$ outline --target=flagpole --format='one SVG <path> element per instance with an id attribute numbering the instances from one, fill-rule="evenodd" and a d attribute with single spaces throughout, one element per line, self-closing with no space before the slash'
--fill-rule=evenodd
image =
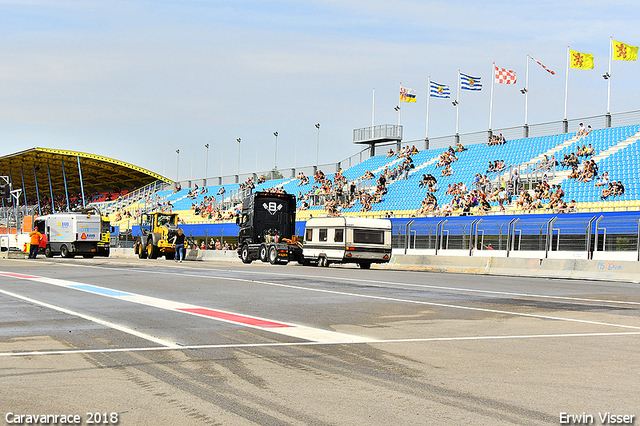
<path id="1" fill-rule="evenodd" d="M 460 89 L 460 70 L 458 70 L 458 81 L 457 96 L 455 105 L 456 107 L 456 131 L 455 135 L 456 145 L 459 141 L 459 109 Z"/>
<path id="2" fill-rule="evenodd" d="M 398 126 L 402 125 L 401 124 L 401 101 L 399 98 L 398 107 Z M 402 93 L 402 84 L 400 81 L 400 93 Z"/>
<path id="3" fill-rule="evenodd" d="M 609 51 L 609 62 L 608 73 L 606 74 L 608 85 L 607 106 L 606 123 L 606 127 L 611 127 L 610 101 L 611 89 L 611 79 L 612 57 L 612 36 L 610 36 Z"/>
<path id="4" fill-rule="evenodd" d="M 376 126 L 375 125 L 375 86 L 373 89 L 373 94 L 372 111 L 372 127 Z"/>
<path id="5" fill-rule="evenodd" d="M 526 67 L 526 75 L 524 92 L 525 96 L 525 111 L 524 132 L 524 136 L 526 139 L 529 135 L 528 122 L 528 102 L 529 80 L 529 67 L 530 57 L 531 56 L 527 55 L 526 62 L 527 62 Z"/>
<path id="6" fill-rule="evenodd" d="M 495 62 L 493 62 L 492 65 L 492 70 L 491 74 L 492 78 L 491 93 L 490 107 L 489 128 L 489 135 L 491 138 L 492 134 L 492 117 L 493 103 L 494 93 L 495 73 Z"/>
<path id="7" fill-rule="evenodd" d="M 570 67 L 570 46 L 567 46 L 567 50 L 566 73 L 565 88 L 564 109 L 563 132 L 568 134 L 567 106 L 568 94 L 569 65 Z"/>
<path id="8" fill-rule="evenodd" d="M 430 96 L 431 84 L 430 76 L 428 76 L 428 86 L 426 112 L 426 135 L 425 140 L 428 147 L 428 143 L 429 123 L 429 116 L 430 100 L 431 94 Z"/>

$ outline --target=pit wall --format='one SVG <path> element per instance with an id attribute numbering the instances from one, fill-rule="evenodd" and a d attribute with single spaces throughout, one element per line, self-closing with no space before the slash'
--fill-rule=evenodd
<path id="1" fill-rule="evenodd" d="M 389 264 L 385 265 L 373 265 L 374 268 L 444 272 L 525 277 L 574 279 L 631 282 L 636 283 L 640 282 L 640 262 L 624 260 L 589 260 L 578 258 L 571 258 L 559 259 L 535 257 L 507 257 L 497 250 L 494 256 L 456 256 L 444 255 L 434 256 L 427 254 L 405 254 L 397 253 L 393 255 Z M 235 251 L 197 250 L 187 250 L 187 261 L 205 261 L 212 262 L 241 263 Z M 111 248 L 111 257 L 137 257 L 130 248 L 126 249 Z"/>

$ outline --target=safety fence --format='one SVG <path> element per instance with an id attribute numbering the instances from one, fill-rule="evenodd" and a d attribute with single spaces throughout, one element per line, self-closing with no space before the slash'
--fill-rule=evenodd
<path id="1" fill-rule="evenodd" d="M 425 250 L 434 255 L 455 252 L 464 252 L 471 256 L 480 253 L 489 254 L 496 251 L 503 252 L 507 257 L 518 252 L 537 252 L 540 257 L 548 258 L 555 252 L 583 253 L 588 259 L 592 259 L 602 252 L 625 252 L 633 255 L 636 260 L 640 260 L 640 212 L 623 212 L 619 213 L 588 214 L 580 213 L 555 215 L 471 217 L 426 218 L 416 219 L 393 219 L 392 248 L 408 251 Z"/>

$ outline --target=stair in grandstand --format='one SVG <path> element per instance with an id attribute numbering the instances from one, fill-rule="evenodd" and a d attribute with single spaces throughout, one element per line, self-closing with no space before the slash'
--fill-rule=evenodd
<path id="1" fill-rule="evenodd" d="M 530 164 L 534 164 L 538 163 L 544 159 L 545 155 L 550 158 L 553 155 L 572 145 L 580 140 L 580 137 L 574 136 L 538 155 L 532 158 L 525 163 Z M 498 174 L 494 180 L 497 185 L 500 182 L 501 178 L 507 179 L 510 177 L 511 169 L 515 166 L 514 165 L 510 166 L 507 166 L 502 172 Z M 561 159 L 555 158 L 559 161 Z"/>
<path id="2" fill-rule="evenodd" d="M 565 148 L 570 146 L 574 143 L 579 141 L 581 139 L 577 136 L 575 136 L 562 143 L 550 149 L 531 159 L 529 162 L 534 163 L 540 162 L 544 159 L 545 155 L 549 157 L 559 152 Z"/>
<path id="3" fill-rule="evenodd" d="M 640 136 L 640 132 L 637 132 L 631 136 L 630 136 L 605 150 L 600 152 L 592 157 L 591 157 L 598 165 L 598 163 L 630 145 L 636 142 Z M 549 184 L 551 185 L 560 183 L 567 178 L 571 171 L 572 170 L 560 170 L 562 171 L 557 171 L 555 177 L 549 180 Z"/>

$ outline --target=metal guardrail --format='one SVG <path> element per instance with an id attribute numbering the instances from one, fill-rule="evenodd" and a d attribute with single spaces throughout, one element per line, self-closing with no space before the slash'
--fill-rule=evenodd
<path id="1" fill-rule="evenodd" d="M 395 125 L 386 124 L 382 125 L 379 125 L 356 129 L 353 130 L 353 143 L 374 143 L 377 141 L 401 141 L 403 136 L 403 127 L 400 125 Z"/>
<path id="2" fill-rule="evenodd" d="M 397 223 L 392 229 L 392 245 L 394 249 L 406 250 L 433 250 L 435 255 L 442 254 L 442 250 L 464 250 L 468 252 L 494 250 L 505 251 L 508 258 L 510 253 L 521 251 L 536 251 L 544 254 L 543 258 L 548 258 L 552 252 L 585 252 L 588 259 L 592 259 L 595 252 L 623 252 L 635 254 L 635 259 L 640 261 L 640 218 L 612 214 L 595 216 L 584 215 L 579 218 L 565 215 L 548 218 L 514 218 L 482 224 L 484 218 L 470 218 L 465 222 L 444 220 L 425 222 L 418 222 L 412 218 L 403 226 Z"/>

